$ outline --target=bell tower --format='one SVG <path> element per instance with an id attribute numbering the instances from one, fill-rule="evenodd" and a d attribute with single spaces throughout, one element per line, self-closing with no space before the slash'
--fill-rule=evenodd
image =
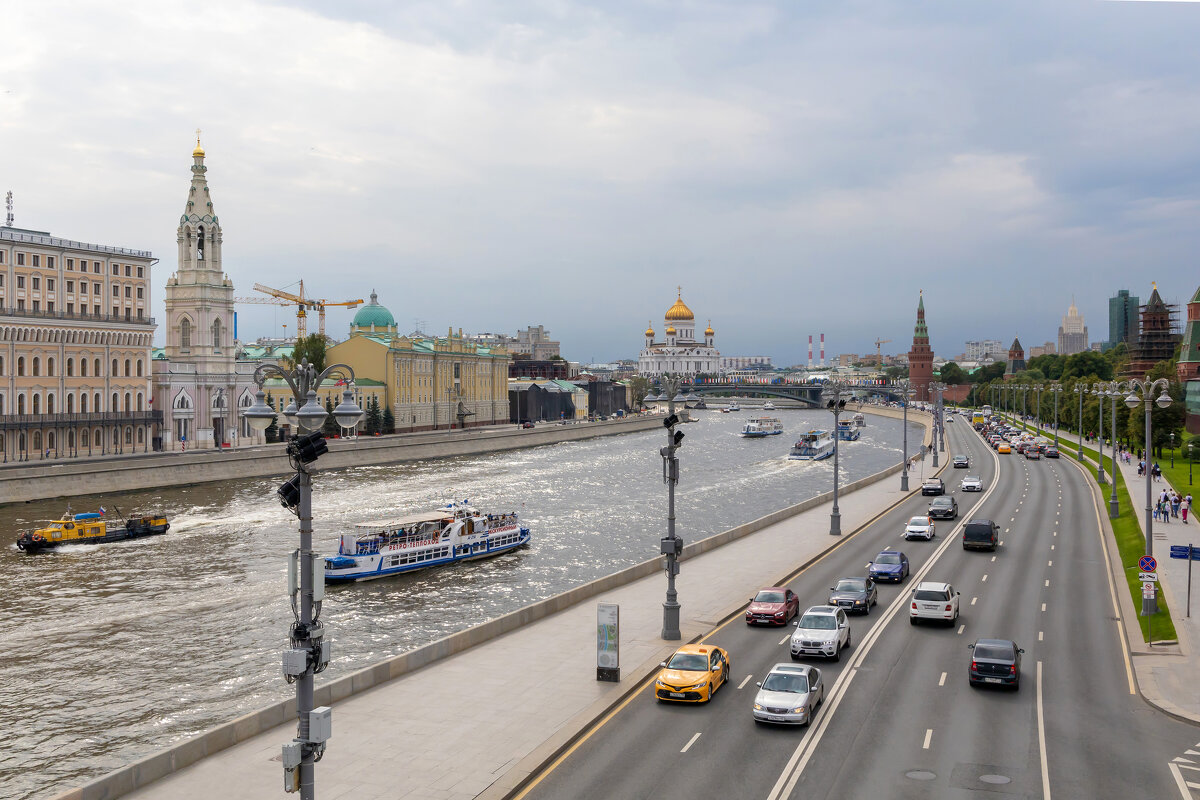
<path id="1" fill-rule="evenodd" d="M 909 353 L 909 380 L 916 400 L 926 402 L 930 400 L 929 384 L 932 380 L 934 354 L 930 347 L 922 291 L 920 296 L 914 333 L 912 348 Z"/>
<path id="2" fill-rule="evenodd" d="M 193 155 L 192 175 L 185 208 L 177 227 L 177 270 L 166 283 L 165 300 L 167 322 L 166 355 L 172 362 L 194 364 L 197 375 L 216 374 L 227 375 L 234 372 L 234 315 L 233 284 L 222 270 L 222 230 L 212 202 L 206 178 L 205 153 L 197 130 L 197 140 Z"/>

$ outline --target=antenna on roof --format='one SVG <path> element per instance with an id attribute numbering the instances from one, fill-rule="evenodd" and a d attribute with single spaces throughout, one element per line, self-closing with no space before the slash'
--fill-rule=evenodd
<path id="1" fill-rule="evenodd" d="M 11 190 L 7 192 L 6 199 L 6 207 L 7 211 L 6 222 L 6 227 L 13 227 L 14 223 L 13 204 L 13 194 Z"/>

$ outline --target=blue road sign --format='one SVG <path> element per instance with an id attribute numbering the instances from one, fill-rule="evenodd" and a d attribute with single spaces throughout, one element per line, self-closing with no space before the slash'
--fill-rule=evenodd
<path id="1" fill-rule="evenodd" d="M 1200 547 L 1196 546 L 1180 545 L 1174 545 L 1170 547 L 1170 558 L 1183 559 L 1200 560 Z"/>
<path id="2" fill-rule="evenodd" d="M 1154 572 L 1157 568 L 1157 563 L 1155 558 L 1147 555 L 1148 556 L 1142 556 L 1139 560 L 1139 570 L 1146 572 Z"/>

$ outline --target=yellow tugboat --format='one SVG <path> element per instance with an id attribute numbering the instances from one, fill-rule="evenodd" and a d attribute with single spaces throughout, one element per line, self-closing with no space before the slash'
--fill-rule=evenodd
<path id="1" fill-rule="evenodd" d="M 65 545 L 106 543 L 167 533 L 170 526 L 165 514 L 140 515 L 122 519 L 119 525 L 115 522 L 110 524 L 105 518 L 103 507 L 100 512 L 71 514 L 69 509 L 62 519 L 52 521 L 45 527 L 21 534 L 17 541 L 18 548 L 30 554 L 35 553 Z"/>

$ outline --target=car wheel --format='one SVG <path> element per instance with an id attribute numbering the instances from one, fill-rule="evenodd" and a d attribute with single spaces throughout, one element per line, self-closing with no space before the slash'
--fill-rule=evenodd
<path id="1" fill-rule="evenodd" d="M 850 631 L 848 631 L 847 637 L 844 646 L 847 650 L 850 648 L 852 644 Z"/>
<path id="2" fill-rule="evenodd" d="M 1018 676 L 1018 679 L 1013 683 L 1013 687 L 1012 687 L 1014 692 L 1019 691 L 1019 685 L 1020 681 Z"/>
<path id="3" fill-rule="evenodd" d="M 799 655 L 795 653 L 791 653 L 790 656 L 793 661 L 797 661 L 801 660 Z"/>
<path id="4" fill-rule="evenodd" d="M 915 617 L 910 617 L 910 624 L 915 627 L 918 623 L 918 619 Z"/>
<path id="5" fill-rule="evenodd" d="M 836 662 L 840 661 L 841 648 L 840 646 L 835 648 L 835 652 L 831 658 L 832 660 Z"/>
<path id="6" fill-rule="evenodd" d="M 706 702 L 711 702 L 715 691 L 713 685 L 710 680 L 708 687 L 708 694 Z"/>

